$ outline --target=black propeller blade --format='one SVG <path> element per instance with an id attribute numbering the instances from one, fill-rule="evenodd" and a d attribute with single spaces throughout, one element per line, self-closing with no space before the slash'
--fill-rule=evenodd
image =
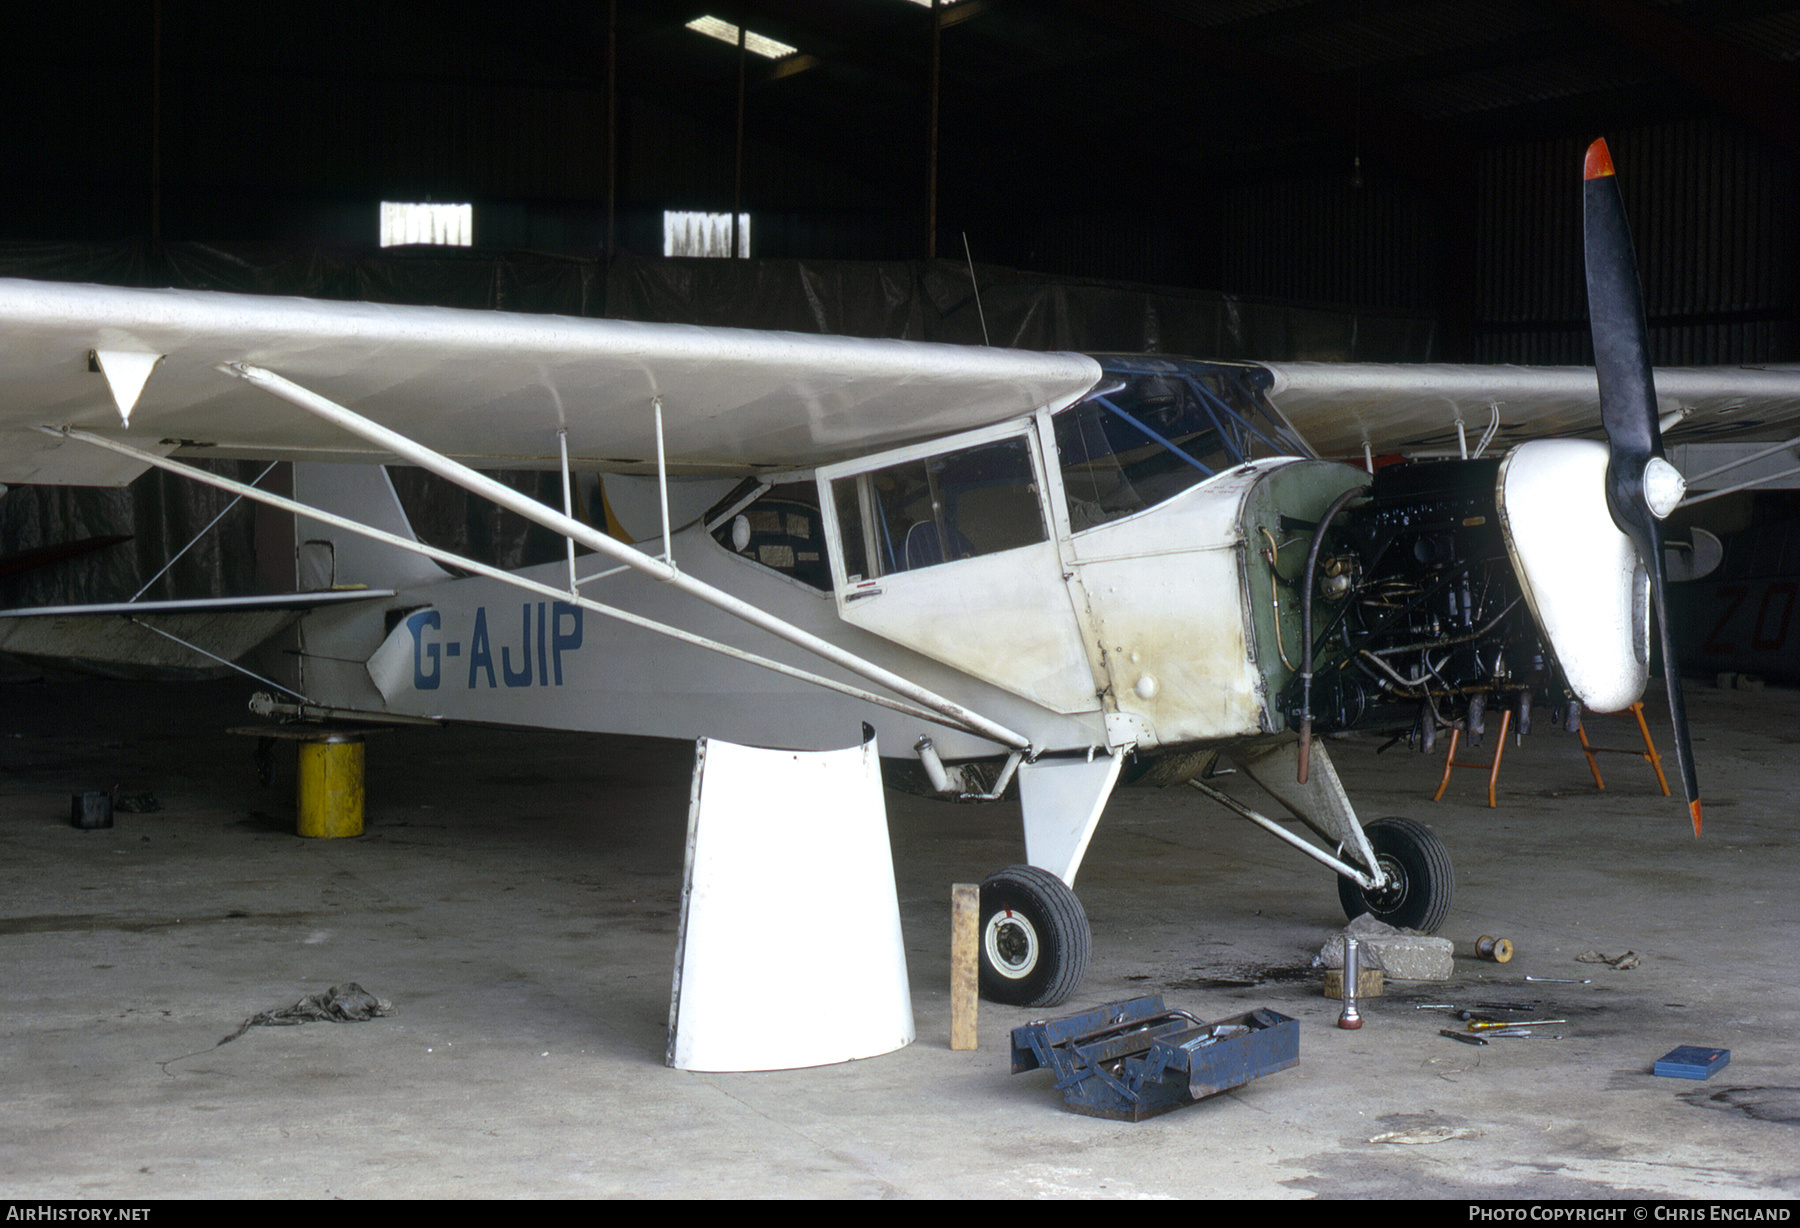
<path id="1" fill-rule="evenodd" d="M 1631 540 L 1650 581 L 1659 629 L 1677 760 L 1696 836 L 1701 832 L 1702 814 L 1678 665 L 1667 611 L 1662 522 L 1682 496 L 1683 480 L 1664 457 L 1648 349 L 1647 332 L 1632 243 L 1610 155 L 1604 140 L 1596 140 L 1587 150 L 1584 171 L 1584 241 L 1590 317 L 1603 424 L 1609 440 L 1606 500 L 1614 522 Z"/>

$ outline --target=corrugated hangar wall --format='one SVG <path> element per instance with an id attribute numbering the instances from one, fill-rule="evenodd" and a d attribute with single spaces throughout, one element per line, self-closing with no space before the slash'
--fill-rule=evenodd
<path id="1" fill-rule="evenodd" d="M 1793 159 L 1726 125 L 1688 121 L 1627 130 L 1610 137 L 1643 270 L 1654 361 L 1664 365 L 1789 361 L 1800 358 L 1800 264 L 1795 221 L 1800 215 L 1800 185 Z M 1431 315 L 1442 309 L 1436 277 L 1441 206 L 1421 191 L 1373 172 L 1356 188 L 1349 174 L 1265 181 L 1226 189 L 1215 236 L 1220 289 L 1270 298 Z M 1591 361 L 1582 255 L 1579 169 L 1587 139 L 1572 137 L 1491 146 L 1477 158 L 1473 361 L 1536 364 L 1584 364 Z"/>
<path id="2" fill-rule="evenodd" d="M 1654 361 L 1664 365 L 1791 361 L 1800 356 L 1796 337 L 1800 267 L 1795 218 L 1800 217 L 1800 189 L 1793 160 L 1722 124 L 1682 122 L 1624 131 L 1609 138 L 1639 253 Z M 1581 252 L 1581 199 L 1569 168 L 1579 166 L 1584 141 L 1570 138 L 1496 147 L 1482 156 L 1479 174 L 1478 361 L 1559 364 L 1591 362 Z"/>
<path id="3" fill-rule="evenodd" d="M 475 40 L 431 21 L 409 34 L 395 63 L 371 64 L 348 7 L 325 5 L 311 24 L 269 23 L 255 58 L 224 56 L 202 9 L 161 6 L 160 236 L 167 241 L 372 243 L 379 199 L 473 199 L 482 246 L 592 255 L 607 243 L 608 139 L 606 79 L 592 43 L 550 41 L 554 18 L 522 15 L 510 38 Z M 965 231 L 976 261 L 1048 274 L 1462 321 L 1443 357 L 1512 362 L 1585 362 L 1577 174 L 1586 131 L 1555 138 L 1491 136 L 1472 155 L 1474 171 L 1455 199 L 1368 157 L 1358 187 L 1349 164 L 1325 172 L 1317 147 L 1292 166 L 1195 163 L 1190 150 L 1159 164 L 1094 148 L 1086 178 L 1020 186 L 966 152 L 942 187 L 938 255 L 959 256 Z M 1800 359 L 1800 260 L 1792 221 L 1800 212 L 1794 156 L 1726 121 L 1687 119 L 1609 131 L 1642 256 L 1656 359 L 1664 364 Z M 146 13 L 121 2 L 82 0 L 88 28 L 71 38 L 68 16 L 21 14 L 17 45 L 56 46 L 57 54 L 17 57 L 22 121 L 8 130 L 13 155 L 0 164 L 0 239 L 116 240 L 151 236 L 151 23 Z M 754 214 L 758 255 L 786 259 L 896 260 L 924 256 L 924 131 L 868 133 L 887 152 L 854 165 L 786 139 L 779 91 L 754 97 L 745 148 L 743 205 Z M 647 95 L 635 77 L 619 97 L 615 236 L 620 247 L 644 257 L 659 252 L 663 208 L 729 209 L 734 189 L 734 108 L 728 97 Z M 1469 276 L 1445 275 L 1445 249 L 1463 246 Z M 972 117 L 951 106 L 949 131 L 968 129 Z M 1473 211 L 1466 227 L 1446 224 L 1451 206 Z"/>
<path id="4" fill-rule="evenodd" d="M 1414 187 L 1370 172 L 1357 183 L 1348 167 L 1341 174 L 1255 183 L 1226 189 L 1215 240 L 1222 283 L 1243 293 L 1313 302 L 1350 303 L 1424 314 L 1436 310 L 1438 227 L 1435 204 Z"/>
<path id="5" fill-rule="evenodd" d="M 1350 172 L 1234 181 L 1223 177 L 1185 214 L 1046 212 L 970 234 L 977 255 L 1047 273 L 1202 288 L 1257 299 L 1426 318 L 1441 316 L 1445 200 L 1372 167 L 1356 185 Z M 1643 269 L 1654 360 L 1663 366 L 1800 360 L 1800 179 L 1792 158 L 1725 124 L 1686 121 L 1624 130 L 1610 137 Z M 1434 356 L 1485 362 L 1580 365 L 1591 361 L 1581 250 L 1580 165 L 1588 137 L 1493 144 L 1476 155 L 1472 181 L 1475 248 L 1468 261 L 1473 335 L 1469 353 Z"/>

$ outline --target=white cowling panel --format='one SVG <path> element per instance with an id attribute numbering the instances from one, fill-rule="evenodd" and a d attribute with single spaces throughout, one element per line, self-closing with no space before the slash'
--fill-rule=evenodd
<path id="1" fill-rule="evenodd" d="M 682 927 L 672 996 L 668 1064 L 679 1069 L 713 1071 L 793 1069 L 869 1057 L 903 1047 L 915 1037 L 876 742 L 824 753 L 759 749 L 703 738 L 698 745 L 690 818 Z"/>
<path id="2" fill-rule="evenodd" d="M 1507 546 L 1527 599 L 1574 693 L 1587 708 L 1603 712 L 1621 711 L 1641 697 L 1648 679 L 1649 583 L 1630 540 L 1614 525 L 1605 500 L 1606 444 L 1589 440 L 1536 440 L 1512 450 L 1500 468 L 1496 496 Z"/>

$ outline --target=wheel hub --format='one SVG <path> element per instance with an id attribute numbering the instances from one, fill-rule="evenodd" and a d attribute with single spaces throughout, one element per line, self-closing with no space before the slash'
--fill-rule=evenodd
<path id="1" fill-rule="evenodd" d="M 1024 915 L 1012 910 L 1001 910 L 987 920 L 983 940 L 989 965 L 1004 977 L 1016 980 L 1029 975 L 1038 962 L 1039 940 L 1035 929 Z"/>
<path id="2" fill-rule="evenodd" d="M 1387 881 L 1386 886 L 1365 890 L 1365 896 L 1373 910 L 1391 911 L 1405 899 L 1408 891 L 1408 881 L 1406 871 L 1400 863 L 1390 856 L 1383 854 L 1378 857 L 1378 866 Z"/>

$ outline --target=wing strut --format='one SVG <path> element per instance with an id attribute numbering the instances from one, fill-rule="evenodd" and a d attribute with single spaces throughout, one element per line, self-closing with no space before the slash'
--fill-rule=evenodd
<path id="1" fill-rule="evenodd" d="M 1686 478 L 1688 490 L 1693 490 L 1700 482 L 1715 476 L 1788 451 L 1800 442 L 1800 435 Z M 1684 508 L 1729 494 L 1753 488 L 1800 473 L 1800 467 L 1793 467 L 1747 481 L 1714 489 L 1704 494 L 1685 496 L 1679 506 Z"/>
<path id="2" fill-rule="evenodd" d="M 838 649 L 853 665 L 845 666 L 860 674 L 894 677 L 899 684 L 890 688 L 923 699 L 916 703 L 903 702 L 751 653 L 482 563 L 368 526 L 347 518 L 77 428 L 38 427 L 44 433 L 89 443 L 193 480 L 308 518 L 428 557 L 440 563 L 580 607 L 606 617 L 920 719 L 955 727 L 1026 751 L 1029 740 L 970 712 L 967 720 L 957 715 L 967 709 Z M 547 513 L 551 510 L 528 499 L 532 506 Z M 870 679 L 889 686 L 880 676 Z M 639 555 L 646 562 L 661 564 Z M 613 541 L 620 550 L 630 550 Z"/>

